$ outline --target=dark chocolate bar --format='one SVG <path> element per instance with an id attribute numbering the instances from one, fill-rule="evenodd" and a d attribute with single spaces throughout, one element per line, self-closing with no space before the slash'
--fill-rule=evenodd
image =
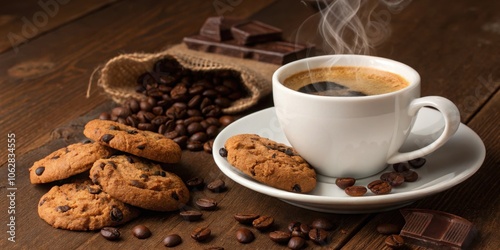
<path id="1" fill-rule="evenodd" d="M 439 211 L 420 209 L 402 209 L 401 212 L 405 219 L 405 224 L 400 233 L 407 243 L 434 249 L 468 249 L 469 246 L 476 234 L 476 230 L 471 222 L 465 219 L 455 215 Z"/>
<path id="2" fill-rule="evenodd" d="M 237 24 L 244 21 L 242 19 L 234 17 L 224 17 L 221 16 L 217 17 L 211 17 L 207 18 L 200 30 L 200 35 L 201 35 L 216 41 L 224 41 L 233 39 L 231 28 L 232 27 Z"/>
<path id="3" fill-rule="evenodd" d="M 200 35 L 196 35 L 189 37 L 185 37 L 183 41 L 187 46 L 190 49 L 212 53 L 222 54 L 229 56 L 247 59 L 251 59 L 264 62 L 276 64 L 285 64 L 292 61 L 306 57 L 308 48 L 307 46 L 281 41 L 274 41 L 246 46 L 240 45 L 234 40 L 219 42 Z"/>
<path id="4" fill-rule="evenodd" d="M 231 30 L 233 37 L 237 42 L 238 44 L 245 45 L 281 40 L 282 35 L 282 31 L 277 28 L 263 23 L 258 21 L 247 21 L 234 25 Z"/>

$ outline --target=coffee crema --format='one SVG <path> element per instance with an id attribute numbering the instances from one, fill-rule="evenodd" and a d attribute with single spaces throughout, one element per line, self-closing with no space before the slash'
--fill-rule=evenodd
<path id="1" fill-rule="evenodd" d="M 362 96 L 383 94 L 393 92 L 404 88 L 409 85 L 408 81 L 399 75 L 389 72 L 368 67 L 344 66 L 335 66 L 329 67 L 317 68 L 300 72 L 290 76 L 284 80 L 284 85 L 289 88 L 300 92 L 317 95 L 328 96 Z"/>

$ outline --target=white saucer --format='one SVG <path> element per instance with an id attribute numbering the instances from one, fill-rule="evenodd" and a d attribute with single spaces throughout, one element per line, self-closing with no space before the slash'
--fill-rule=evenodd
<path id="1" fill-rule="evenodd" d="M 236 182 L 257 192 L 281 199 L 286 202 L 299 207 L 322 212 L 339 213 L 367 213 L 391 210 L 405 206 L 419 199 L 432 195 L 450 188 L 460 183 L 470 177 L 479 169 L 485 158 L 485 146 L 477 134 L 462 123 L 455 135 L 442 147 L 433 153 L 425 157 L 427 161 L 423 167 L 417 170 L 420 178 L 414 183 L 405 183 L 401 186 L 393 189 L 390 194 L 382 195 L 374 195 L 369 192 L 363 197 L 349 197 L 342 190 L 332 183 L 332 178 L 318 176 L 317 187 L 309 194 L 298 194 L 277 189 L 260 183 L 247 176 L 229 164 L 218 152 L 228 138 L 236 134 L 253 133 L 282 143 L 289 144 L 281 130 L 273 108 L 268 108 L 237 120 L 221 131 L 213 143 L 213 156 L 216 163 L 222 172 Z M 419 113 L 412 131 L 403 149 L 407 150 L 431 142 L 433 137 L 442 130 L 442 119 L 440 113 L 432 109 L 423 108 Z M 378 179 L 379 175 L 357 180 L 356 185 L 366 185 L 373 180 Z M 393 170 L 388 167 L 387 171 Z"/>

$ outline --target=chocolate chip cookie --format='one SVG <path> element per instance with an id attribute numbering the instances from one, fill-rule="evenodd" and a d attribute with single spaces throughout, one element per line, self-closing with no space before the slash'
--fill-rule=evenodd
<path id="1" fill-rule="evenodd" d="M 276 188 L 297 193 L 307 193 L 313 190 L 316 185 L 316 174 L 314 169 L 292 148 L 286 145 L 259 136 L 254 134 L 240 134 L 229 138 L 225 143 L 225 148 L 227 152 L 227 159 L 229 163 L 257 181 Z"/>
<path id="2" fill-rule="evenodd" d="M 89 122 L 85 125 L 84 132 L 85 136 L 109 147 L 135 155 L 143 157 L 152 160 L 167 163 L 176 163 L 180 161 L 181 157 L 181 149 L 179 145 L 172 140 L 160 134 L 149 131 L 138 130 L 136 128 L 112 121 L 95 119 Z"/>
<path id="3" fill-rule="evenodd" d="M 170 211 L 177 210 L 189 200 L 189 191 L 182 180 L 176 175 L 172 173 L 164 171 L 161 166 L 141 158 L 129 155 L 117 155 L 107 159 L 103 159 L 96 161 L 90 171 L 90 177 L 95 184 L 100 184 L 104 190 L 112 196 L 126 203 L 139 207 L 151 210 L 160 211 Z"/>
<path id="4" fill-rule="evenodd" d="M 81 231 L 92 230 L 97 230 L 107 226 L 115 226 L 126 223 L 139 215 L 139 210 L 112 197 L 108 194 L 102 191 L 99 185 L 95 185 L 89 182 L 73 183 L 52 187 L 46 194 L 42 196 L 38 204 L 38 215 L 49 224 L 56 228 Z"/>
<path id="5" fill-rule="evenodd" d="M 106 158 L 112 155 L 115 150 L 95 142 L 90 142 L 86 143 L 76 143 L 55 151 L 44 158 L 35 162 L 29 170 L 31 183 L 35 184 L 52 182 L 53 181 L 65 179 L 71 176 L 81 173 L 90 169 L 95 161 L 102 158 Z"/>

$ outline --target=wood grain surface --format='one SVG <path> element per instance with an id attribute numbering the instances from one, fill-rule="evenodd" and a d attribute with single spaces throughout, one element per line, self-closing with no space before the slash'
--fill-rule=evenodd
<path id="1" fill-rule="evenodd" d="M 221 15 L 256 19 L 283 29 L 286 40 L 316 35 L 316 30 L 302 26 L 317 11 L 303 1 L 275 0 L 147 1 L 68 1 L 48 0 L 44 1 L 3 1 L 0 13 L 0 134 L 3 141 L 0 151 L 0 249 L 164 249 L 162 241 L 167 234 L 176 233 L 182 237 L 183 243 L 173 249 L 205 249 L 216 246 L 232 249 L 287 249 L 287 246 L 272 243 L 266 232 L 260 232 L 248 226 L 256 235 L 256 240 L 249 244 L 237 243 L 235 236 L 236 230 L 242 226 L 233 219 L 234 213 L 249 212 L 272 216 L 275 220 L 274 229 L 284 230 L 291 221 L 311 222 L 314 218 L 326 218 L 336 224 L 327 246 L 319 246 L 309 241 L 305 249 L 390 249 L 384 245 L 385 236 L 376 232 L 377 224 L 389 222 L 399 224 L 405 223 L 398 210 L 367 214 L 341 214 L 316 212 L 293 206 L 278 199 L 255 192 L 240 185 L 228 178 L 219 170 L 209 153 L 184 150 L 181 163 L 168 166 L 185 180 L 201 175 L 207 180 L 221 178 L 227 183 L 228 191 L 216 194 L 206 190 L 192 192 L 191 202 L 200 197 L 208 197 L 218 200 L 219 210 L 203 212 L 203 220 L 196 222 L 185 221 L 176 213 L 145 212 L 138 218 L 120 227 L 122 234 L 121 240 L 116 242 L 107 241 L 97 232 L 77 232 L 55 229 L 40 219 L 36 211 L 39 198 L 55 184 L 31 185 L 29 179 L 28 168 L 37 160 L 60 148 L 83 139 L 82 129 L 86 122 L 97 117 L 102 112 L 111 110 L 115 105 L 96 84 L 92 76 L 95 69 L 117 55 L 136 52 L 156 52 L 181 42 L 183 37 L 197 33 L 207 17 Z M 474 223 L 479 232 L 470 249 L 497 249 L 500 244 L 500 204 L 498 192 L 500 188 L 500 142 L 499 138 L 500 72 L 500 1 L 470 0 L 444 1 L 423 0 L 419 1 L 402 1 L 407 4 L 402 10 L 380 4 L 374 11 L 374 17 L 388 35 L 385 39 L 372 48 L 372 54 L 401 61 L 416 69 L 422 76 L 422 95 L 439 95 L 450 99 L 459 107 L 462 122 L 478 134 L 486 146 L 486 159 L 477 173 L 462 183 L 450 189 L 415 202 L 408 207 L 445 211 L 465 218 Z M 7 136 L 15 133 L 15 185 L 8 183 L 10 153 L 7 146 Z M 213 235 L 207 242 L 199 243 L 190 238 L 191 231 L 198 226 L 210 226 Z M 22 34 L 26 20 L 38 25 L 36 32 L 25 35 L 27 41 L 12 43 L 8 34 Z M 149 239 L 140 240 L 132 236 L 131 229 L 138 224 L 147 225 L 153 233 Z M 254 107 L 237 115 L 239 117 L 272 106 L 272 96 L 266 96 Z M 15 205 L 15 243 L 8 240 L 9 209 Z M 58 9 L 53 16 L 42 5 L 50 2 L 58 5 Z M 15 186 L 15 203 L 11 202 L 8 195 Z M 405 249 L 427 249 L 408 244 Z M 44 25 L 43 12 L 48 18 Z"/>

